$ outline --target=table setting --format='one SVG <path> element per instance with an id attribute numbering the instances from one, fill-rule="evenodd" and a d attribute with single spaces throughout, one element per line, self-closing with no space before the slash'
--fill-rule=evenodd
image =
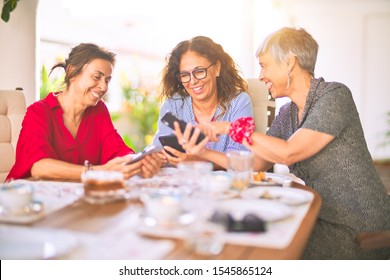
<path id="1" fill-rule="evenodd" d="M 162 168 L 158 174 L 151 178 L 133 177 L 124 181 L 118 174 L 86 171 L 79 182 L 64 182 L 37 180 L 17 180 L 0 186 L 0 246 L 4 259 L 49 259 L 53 258 L 88 259 L 159 259 L 168 257 L 179 243 L 183 252 L 208 258 L 224 254 L 224 248 L 231 245 L 277 250 L 288 249 L 312 205 L 314 194 L 307 190 L 292 187 L 291 176 L 264 172 L 258 179 L 259 172 L 248 171 L 245 178 L 240 174 L 240 185 L 234 185 L 235 171 L 229 170 L 213 170 L 212 164 L 204 162 L 186 162 L 175 167 Z M 22 189 L 28 193 L 27 198 L 17 207 L 19 212 L 9 210 L 13 207 L 1 201 L 12 191 Z M 112 220 L 113 228 L 105 227 L 105 219 Z M 57 239 L 67 240 L 66 246 L 62 247 L 58 244 Z M 83 218 L 80 222 L 69 217 L 76 214 Z M 29 255 L 19 248 L 31 248 Z M 247 182 L 245 187 L 243 181 Z"/>
<path id="2" fill-rule="evenodd" d="M 289 245 L 307 212 L 314 197 L 312 193 L 299 189 L 291 188 L 292 178 L 286 175 L 266 173 L 264 181 L 256 181 L 254 177 L 255 172 L 250 171 L 250 178 L 246 187 L 241 186 L 234 187 L 232 183 L 233 178 L 229 171 L 213 171 L 205 166 L 201 172 L 187 166 L 162 172 L 153 179 L 156 185 L 143 184 L 143 179 L 133 178 L 133 186 L 141 186 L 141 200 L 144 204 L 145 208 L 139 217 L 139 224 L 136 231 L 141 235 L 165 238 L 173 238 L 186 240 L 188 244 L 192 242 L 194 227 L 200 228 L 202 223 L 207 225 L 208 230 L 219 223 L 212 220 L 212 216 L 217 212 L 223 212 L 231 216 L 234 220 L 242 221 L 245 216 L 252 215 L 260 219 L 264 225 L 264 230 L 260 232 L 255 230 L 242 230 L 238 232 L 229 231 L 225 221 L 218 231 L 220 242 L 234 244 L 282 249 Z M 193 171 L 187 173 L 182 171 L 188 169 Z M 169 185 L 169 180 L 173 180 L 174 184 Z M 157 184 L 160 177 L 163 183 Z M 189 181 L 192 185 L 189 191 Z M 213 239 L 213 234 L 207 233 Z"/>

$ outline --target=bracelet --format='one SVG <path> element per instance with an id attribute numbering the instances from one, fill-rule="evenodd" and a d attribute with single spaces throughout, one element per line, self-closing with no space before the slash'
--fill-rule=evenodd
<path id="1" fill-rule="evenodd" d="M 229 135 L 233 141 L 240 143 L 242 143 L 243 139 L 246 139 L 249 145 L 252 145 L 252 139 L 250 138 L 252 134 L 255 130 L 255 126 L 254 119 L 251 117 L 242 117 L 244 118 L 240 118 L 235 121 L 231 123 L 229 130 Z"/>
<path id="2" fill-rule="evenodd" d="M 84 173 L 88 171 L 93 170 L 93 165 L 87 160 L 85 160 L 84 163 Z"/>

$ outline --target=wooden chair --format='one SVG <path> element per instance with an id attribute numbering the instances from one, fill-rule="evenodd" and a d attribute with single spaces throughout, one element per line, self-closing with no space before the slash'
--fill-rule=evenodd
<path id="1" fill-rule="evenodd" d="M 275 112 L 276 104 L 274 100 L 269 93 L 267 86 L 256 78 L 251 78 L 246 80 L 248 84 L 248 89 L 247 93 L 250 95 L 253 106 L 255 123 L 256 127 L 256 131 L 259 132 L 265 133 L 268 129 L 270 125 L 275 117 Z"/>
<path id="2" fill-rule="evenodd" d="M 1 157 L 0 166 L 0 182 L 4 182 L 5 179 L 13 165 L 15 160 L 15 152 L 23 118 L 26 111 L 26 103 L 24 94 L 21 88 L 17 88 L 16 90 L 0 90 L 0 153 Z"/>

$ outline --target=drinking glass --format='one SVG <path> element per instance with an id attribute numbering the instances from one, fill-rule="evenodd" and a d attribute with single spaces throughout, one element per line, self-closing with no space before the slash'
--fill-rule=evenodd
<path id="1" fill-rule="evenodd" d="M 208 175 L 213 169 L 213 164 L 209 162 L 199 161 L 186 161 L 178 163 L 177 167 L 180 173 L 180 180 L 183 187 L 187 187 L 191 193 L 202 188 L 207 183 Z"/>
<path id="2" fill-rule="evenodd" d="M 187 245 L 198 254 L 203 255 L 217 255 L 223 250 L 224 244 L 224 239 L 223 235 L 225 231 L 224 227 L 220 224 L 214 223 L 207 221 L 195 221 L 189 228 L 187 241 Z"/>
<path id="3" fill-rule="evenodd" d="M 227 151 L 228 165 L 228 172 L 232 177 L 232 188 L 239 189 L 237 190 L 242 190 L 248 187 L 250 183 L 252 177 L 253 169 L 253 154 L 248 151 Z"/>

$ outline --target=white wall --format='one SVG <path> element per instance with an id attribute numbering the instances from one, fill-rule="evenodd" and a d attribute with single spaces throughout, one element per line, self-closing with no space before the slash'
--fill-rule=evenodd
<path id="1" fill-rule="evenodd" d="M 0 89 L 14 89 L 21 86 L 25 91 L 27 104 L 30 104 L 36 100 L 35 98 L 38 88 L 36 76 L 37 74 L 36 67 L 38 58 L 36 44 L 37 37 L 36 30 L 36 12 L 38 0 L 30 0 L 26 1 L 19 1 L 15 10 L 11 13 L 10 20 L 6 23 L 0 19 Z"/>
<path id="2" fill-rule="evenodd" d="M 390 53 L 390 0 L 332 0 L 328 1 L 312 0 L 286 0 L 286 12 L 289 16 L 290 25 L 304 27 L 318 42 L 320 47 L 315 74 L 319 77 L 323 77 L 329 81 L 337 81 L 346 84 L 351 90 L 359 112 L 369 149 L 374 159 L 390 158 L 390 146 L 380 147 L 385 131 L 389 129 L 386 123 L 386 113 L 390 111 L 389 77 Z"/>
<path id="3" fill-rule="evenodd" d="M 390 111 L 390 96 L 387 87 L 389 77 L 390 53 L 390 0 L 286 0 L 272 1 L 270 5 L 278 7 L 280 11 L 270 17 L 270 12 L 259 7 L 259 0 L 245 0 L 241 9 L 237 9 L 238 17 L 230 19 L 239 31 L 242 36 L 230 38 L 237 42 L 230 48 L 225 49 L 236 58 L 243 69 L 244 75 L 248 77 L 257 77 L 259 68 L 254 57 L 254 53 L 259 43 L 263 40 L 265 35 L 283 25 L 294 25 L 306 28 L 319 42 L 320 48 L 315 76 L 322 76 L 327 80 L 333 80 L 345 83 L 352 91 L 359 111 L 370 151 L 374 159 L 390 158 L 390 147 L 382 148 L 378 146 L 386 129 L 385 113 Z M 36 33 L 36 13 L 38 0 L 19 1 L 17 9 L 11 14 L 11 20 L 7 23 L 0 21 L 0 88 L 5 89 L 12 89 L 16 87 L 23 87 L 25 91 L 28 105 L 35 101 L 38 94 L 39 82 L 38 76 L 40 71 L 38 43 L 39 37 Z M 232 26 L 228 27 L 213 21 L 209 22 L 218 26 L 220 33 L 209 35 L 220 43 L 227 29 L 233 31 Z M 244 6 L 253 8 L 253 14 L 245 17 Z M 58 26 L 55 21 L 50 21 L 54 24 Z M 253 39 L 249 36 L 254 33 Z"/>

